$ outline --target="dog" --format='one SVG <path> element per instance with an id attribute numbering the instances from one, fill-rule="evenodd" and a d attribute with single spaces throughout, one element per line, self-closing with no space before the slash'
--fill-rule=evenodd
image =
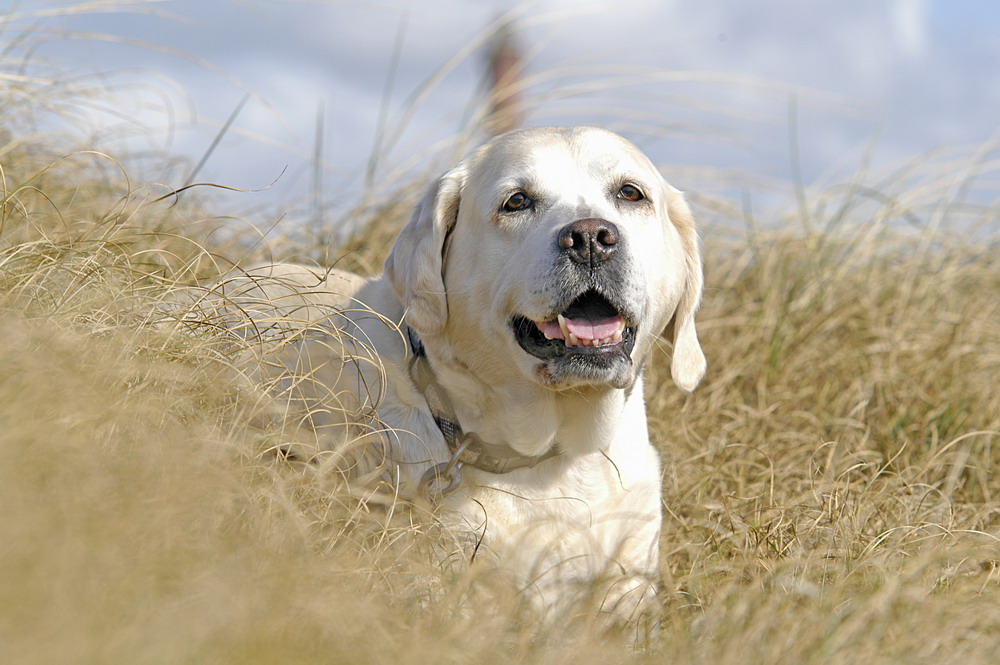
<path id="1" fill-rule="evenodd" d="M 333 450 L 360 436 L 367 450 L 377 450 L 401 498 L 431 502 L 451 530 L 469 534 L 470 550 L 512 574 L 520 587 L 545 608 L 559 607 L 580 588 L 596 596 L 601 610 L 628 618 L 652 601 L 658 580 L 661 515 L 661 463 L 648 435 L 641 376 L 661 333 L 672 342 L 671 375 L 679 389 L 692 392 L 707 370 L 694 323 L 703 288 L 702 259 L 694 220 L 681 192 L 669 185 L 645 155 L 624 137 L 594 127 L 519 129 L 494 138 L 434 182 L 395 241 L 380 277 L 367 279 L 345 272 L 285 264 L 261 265 L 226 283 L 227 299 L 249 314 L 258 333 L 278 321 L 309 332 L 283 340 L 283 364 L 309 377 L 302 408 L 310 428 L 327 433 L 325 446 Z M 322 407 L 322 395 L 335 396 L 338 408 Z M 368 432 L 358 435 L 358 421 L 369 422 Z M 345 411 L 364 415 L 344 420 Z"/>

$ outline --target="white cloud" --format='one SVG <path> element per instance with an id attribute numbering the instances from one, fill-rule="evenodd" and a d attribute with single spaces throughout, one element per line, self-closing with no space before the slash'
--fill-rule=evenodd
<path id="1" fill-rule="evenodd" d="M 925 54 L 927 46 L 928 12 L 928 0 L 894 0 L 891 12 L 892 21 L 897 45 L 904 54 L 911 57 L 919 57 Z"/>
<path id="2" fill-rule="evenodd" d="M 700 2 L 637 0 L 538 0 L 524 5 L 516 22 L 532 76 L 563 69 L 564 76 L 535 86 L 541 95 L 564 92 L 570 85 L 657 67 L 665 71 L 707 72 L 717 80 L 686 82 L 651 76 L 639 83 L 569 100 L 544 102 L 535 115 L 538 121 L 683 128 L 649 145 L 655 160 L 786 175 L 788 167 L 787 113 L 790 88 L 745 80 L 786 83 L 835 93 L 825 97 L 799 93 L 802 160 L 809 178 L 883 127 L 891 158 L 918 152 L 943 141 L 973 141 L 991 135 L 997 122 L 981 99 L 987 78 L 1000 68 L 1000 51 L 991 35 L 1000 29 L 1000 12 L 961 10 L 940 0 L 805 2 L 798 0 L 707 0 Z M 239 127 L 267 136 L 257 148 L 234 134 L 219 147 L 209 166 L 216 172 L 239 174 L 240 182 L 267 181 L 279 165 L 299 159 L 287 150 L 266 151 L 267 141 L 310 150 L 317 106 L 323 102 L 328 110 L 330 174 L 355 172 L 372 146 L 399 25 L 406 28 L 401 60 L 397 61 L 389 120 L 394 123 L 407 115 L 402 102 L 511 4 L 497 0 L 382 0 L 377 3 L 338 2 L 323 4 L 269 0 L 173 0 L 161 8 L 197 19 L 195 25 L 174 25 L 155 18 L 101 16 L 98 25 L 81 16 L 65 24 L 157 41 L 204 59 L 255 89 L 274 109 L 252 101 L 237 121 Z M 45 55 L 67 54 L 78 68 L 150 67 L 174 77 L 203 114 L 223 122 L 244 92 L 226 77 L 175 58 L 92 44 L 88 61 L 79 45 L 46 50 Z M 412 120 L 397 150 L 386 159 L 398 164 L 456 128 L 479 81 L 483 50 L 478 50 L 438 82 Z M 198 155 L 215 133 L 212 127 L 175 144 Z M 853 117 L 830 99 L 853 99 Z M 596 66 L 618 65 L 598 75 Z M 941 31 L 942 16 L 952 23 Z"/>

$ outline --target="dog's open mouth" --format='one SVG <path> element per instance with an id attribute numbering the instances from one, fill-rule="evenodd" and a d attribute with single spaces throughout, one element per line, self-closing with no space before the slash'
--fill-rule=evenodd
<path id="1" fill-rule="evenodd" d="M 569 355 L 622 355 L 629 357 L 634 346 L 636 329 L 629 325 L 615 306 L 595 290 L 589 290 L 577 298 L 562 312 L 552 319 L 543 321 L 534 321 L 522 316 L 515 317 L 511 323 L 517 342 L 526 352 L 542 360 L 548 360 Z"/>

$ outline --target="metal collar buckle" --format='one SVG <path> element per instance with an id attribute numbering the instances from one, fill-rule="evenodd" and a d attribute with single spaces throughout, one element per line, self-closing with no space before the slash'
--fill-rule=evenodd
<path id="1" fill-rule="evenodd" d="M 459 458 L 472 441 L 472 437 L 463 436 L 460 445 L 456 448 L 448 462 L 440 463 L 433 466 L 426 470 L 422 476 L 418 486 L 418 493 L 435 504 L 458 489 L 462 483 L 461 470 L 463 463 Z"/>

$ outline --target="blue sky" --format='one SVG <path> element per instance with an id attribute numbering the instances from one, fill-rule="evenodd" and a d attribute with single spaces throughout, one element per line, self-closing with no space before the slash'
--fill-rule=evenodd
<path id="1" fill-rule="evenodd" d="M 323 116 L 322 161 L 323 196 L 334 209 L 349 209 L 351 202 L 451 160 L 437 151 L 465 122 L 478 88 L 487 48 L 469 46 L 491 22 L 507 12 L 526 61 L 528 124 L 595 124 L 619 130 L 644 147 L 672 181 L 688 191 L 759 191 L 762 198 L 792 195 L 787 183 L 799 174 L 806 183 L 832 182 L 853 172 L 867 155 L 885 169 L 941 147 L 969 151 L 997 137 L 1000 113 L 1000 3 L 965 0 L 704 0 L 699 2 L 636 0 L 599 1 L 540 0 L 519 5 L 487 0 L 389 0 L 326 2 L 259 0 L 170 0 L 132 5 L 137 11 L 48 17 L 32 28 L 37 42 L 33 53 L 69 77 L 105 72 L 123 91 L 114 115 L 97 106 L 85 112 L 88 132 L 135 150 L 167 150 L 188 157 L 187 168 L 141 175 L 181 185 L 185 171 L 204 154 L 222 124 L 249 91 L 251 97 L 198 177 L 239 187 L 260 188 L 286 172 L 269 192 L 240 203 L 265 202 L 293 209 L 304 204 L 316 172 L 312 165 L 318 112 Z M 6 34 L 35 23 L 34 12 L 73 3 L 15 2 Z M 138 125 L 152 128 L 123 142 L 121 138 Z M 377 142 L 379 125 L 397 140 Z M 379 160 L 372 168 L 369 159 L 377 144 Z M 469 55 L 450 63 L 465 48 Z"/>

